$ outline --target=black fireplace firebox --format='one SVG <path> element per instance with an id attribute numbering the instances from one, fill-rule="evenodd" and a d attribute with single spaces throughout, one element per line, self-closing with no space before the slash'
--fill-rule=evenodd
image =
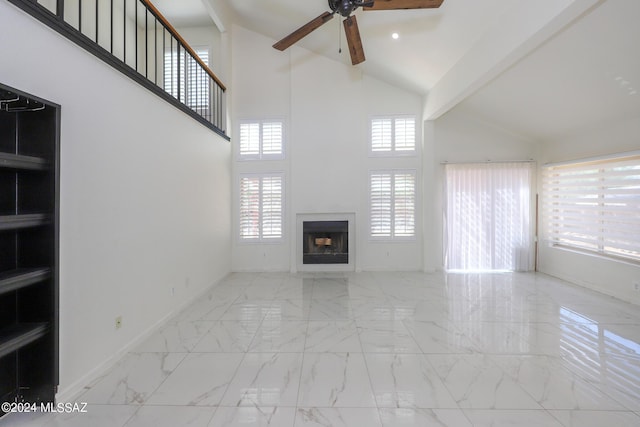
<path id="1" fill-rule="evenodd" d="M 303 264 L 349 264 L 348 221 L 303 221 Z"/>

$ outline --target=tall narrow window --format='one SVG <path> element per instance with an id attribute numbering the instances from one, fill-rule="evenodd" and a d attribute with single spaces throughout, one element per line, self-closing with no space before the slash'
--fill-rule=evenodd
<path id="1" fill-rule="evenodd" d="M 529 270 L 531 253 L 530 206 L 530 191 L 532 168 L 530 163 L 517 163 L 477 164 L 449 164 L 445 166 L 446 194 L 445 217 L 445 231 L 446 245 L 445 267 L 450 270 Z"/>
<path id="2" fill-rule="evenodd" d="M 253 160 L 282 159 L 284 156 L 284 139 L 283 130 L 284 126 L 282 120 L 263 120 L 259 121 L 246 121 L 240 123 L 239 142 L 238 151 L 239 159 L 246 160 Z"/>
<path id="3" fill-rule="evenodd" d="M 283 185 L 283 176 L 279 174 L 260 175 L 256 174 L 240 175 L 239 192 L 239 227 L 241 240 L 250 241 L 271 241 L 281 239 L 283 235 L 283 204 L 284 200 Z"/>
<path id="4" fill-rule="evenodd" d="M 410 238 L 415 236 L 416 179 L 415 171 L 375 171 L 370 173 L 370 234 L 372 238 L 392 239 L 397 238 Z"/>
<path id="5" fill-rule="evenodd" d="M 378 117 L 371 119 L 370 138 L 370 152 L 374 155 L 395 155 L 414 154 L 416 150 L 416 126 L 415 117 L 411 116 L 397 116 L 393 117 Z"/>
<path id="6" fill-rule="evenodd" d="M 210 100 L 209 76 L 187 52 L 182 48 L 178 49 L 176 45 L 173 49 L 169 49 L 165 52 L 164 71 L 164 87 L 167 92 L 204 117 L 208 115 Z M 208 48 L 201 47 L 194 50 L 204 63 L 208 65 L 209 61 L 209 53 Z"/>
<path id="7" fill-rule="evenodd" d="M 611 257 L 618 257 L 640 261 L 640 155 L 605 160 L 589 161 L 543 167 L 543 210 L 542 214 L 545 238 L 550 244 L 592 252 Z"/>

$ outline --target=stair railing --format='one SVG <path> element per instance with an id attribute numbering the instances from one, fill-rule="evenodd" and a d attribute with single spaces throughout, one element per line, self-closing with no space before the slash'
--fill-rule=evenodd
<path id="1" fill-rule="evenodd" d="M 196 52 L 149 0 L 7 0 L 12 3 L 136 81 L 227 139 L 226 130 L 226 119 L 225 86 L 207 65 L 208 51 Z"/>

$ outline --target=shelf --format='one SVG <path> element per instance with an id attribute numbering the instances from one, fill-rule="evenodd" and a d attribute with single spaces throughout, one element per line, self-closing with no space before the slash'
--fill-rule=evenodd
<path id="1" fill-rule="evenodd" d="M 48 330 L 48 323 L 24 323 L 0 329 L 0 358 L 12 352 L 16 351 L 37 340 L 45 335 Z"/>
<path id="2" fill-rule="evenodd" d="M 0 231 L 7 230 L 13 230 L 25 228 L 35 227 L 47 224 L 49 221 L 49 217 L 44 214 L 27 214 L 23 215 L 12 215 L 0 216 Z"/>
<path id="3" fill-rule="evenodd" d="M 32 269 L 18 269 L 0 273 L 0 295 L 41 282 L 49 278 L 51 274 L 51 270 L 48 268 L 34 268 Z"/>
<path id="4" fill-rule="evenodd" d="M 54 403 L 59 377 L 59 243 L 60 165 L 58 160 L 60 152 L 60 106 L 0 84 L 0 97 L 4 99 L 21 99 L 14 107 L 33 105 L 39 107 L 27 113 L 7 112 L 6 104 L 2 102 L 0 114 L 0 401 Z M 0 410 L 0 425 L 2 425 L 4 412 Z"/>
<path id="5" fill-rule="evenodd" d="M 0 153 L 0 168 L 27 170 L 35 170 L 33 171 L 45 170 L 49 168 L 48 162 L 44 159 L 39 157 L 34 157 L 1 152 Z"/>

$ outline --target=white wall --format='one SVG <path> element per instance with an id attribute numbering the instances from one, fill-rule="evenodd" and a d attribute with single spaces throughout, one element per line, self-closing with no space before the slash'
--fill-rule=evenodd
<path id="1" fill-rule="evenodd" d="M 284 161 L 254 162 L 232 162 L 232 168 L 234 172 L 232 186 L 233 219 L 232 242 L 232 270 L 237 271 L 286 271 L 290 270 L 289 251 L 290 227 L 291 219 L 288 215 L 291 183 L 289 171 L 289 160 Z M 232 29 L 232 78 L 233 88 L 231 100 L 232 125 L 229 130 L 233 141 L 238 132 L 239 121 L 246 119 L 276 118 L 285 120 L 285 151 L 288 158 L 290 154 L 291 136 L 290 121 L 290 79 L 286 57 L 270 47 L 266 39 L 234 25 Z M 284 172 L 285 176 L 285 237 L 283 242 L 266 244 L 240 243 L 238 235 L 238 173 L 267 172 Z"/>
<path id="2" fill-rule="evenodd" d="M 200 47 L 207 47 L 209 50 L 209 68 L 221 79 L 223 79 L 225 64 L 228 60 L 225 56 L 225 52 L 222 48 L 222 36 L 213 23 L 209 26 L 187 27 L 176 28 L 178 32 L 187 42 L 192 48 L 196 49 Z"/>
<path id="3" fill-rule="evenodd" d="M 627 263 L 550 247 L 541 241 L 539 253 L 539 267 L 540 271 L 633 303 L 640 304 L 640 293 L 633 290 L 633 282 L 640 282 L 640 265 Z M 577 134 L 543 144 L 540 164 L 551 163 L 612 154 L 640 150 L 640 117 L 625 119 L 618 122 L 591 128 L 586 128 Z"/>
<path id="4" fill-rule="evenodd" d="M 425 123 L 425 141 L 424 166 L 425 176 L 431 176 L 431 188 L 428 179 L 425 183 L 425 270 L 443 269 L 443 209 L 444 169 L 443 162 L 456 163 L 472 162 L 534 160 L 538 158 L 539 145 L 534 142 L 508 132 L 458 110 L 454 109 L 437 120 Z"/>
<path id="5" fill-rule="evenodd" d="M 295 266 L 295 215 L 301 213 L 356 213 L 356 269 L 417 270 L 422 268 L 422 242 L 420 238 L 404 243 L 372 243 L 368 237 L 368 173 L 369 169 L 400 167 L 420 170 L 421 156 L 396 160 L 369 158 L 367 149 L 368 123 L 370 115 L 391 114 L 414 114 L 418 120 L 421 116 L 422 97 L 362 75 L 358 67 L 346 66 L 295 46 L 282 53 L 272 48 L 273 40 L 237 26 L 233 26 L 233 116 L 235 120 L 268 117 L 284 117 L 287 124 L 287 160 L 260 165 L 247 162 L 236 162 L 233 167 L 236 173 L 270 169 L 286 172 L 286 235 L 283 244 L 258 245 L 238 243 L 236 227 L 233 240 L 233 270 L 292 270 Z M 237 212 L 237 199 L 234 205 L 234 219 Z"/>
<path id="6" fill-rule="evenodd" d="M 62 108 L 61 141 L 60 347 L 60 393 L 67 395 L 77 390 L 161 320 L 199 295 L 230 271 L 230 144 L 216 134 L 6 2 L 0 2 L 0 28 L 12 37 L 10 42 L 0 44 L 0 82 L 60 104 Z M 123 328 L 115 331 L 115 316 L 123 316 Z"/>
<path id="7" fill-rule="evenodd" d="M 232 242 L 233 270 L 290 270 L 295 259 L 295 213 L 355 212 L 357 225 L 357 269 L 421 269 L 432 271 L 443 267 L 442 220 L 443 162 L 466 162 L 538 160 L 538 164 L 639 149 L 640 124 L 637 119 L 584 130 L 584 134 L 542 145 L 480 120 L 459 109 L 454 109 L 437 120 L 424 123 L 421 156 L 406 163 L 400 160 L 397 167 L 415 167 L 421 176 L 422 185 L 419 217 L 423 218 L 417 241 L 403 244 L 373 243 L 367 237 L 367 171 L 379 167 L 378 159 L 368 158 L 366 153 L 367 119 L 370 115 L 381 114 L 414 113 L 421 118 L 421 98 L 361 74 L 357 67 L 346 67 L 294 46 L 283 53 L 271 48 L 272 40 L 240 27 L 233 27 L 233 119 L 286 117 L 288 140 L 287 161 L 259 165 L 233 162 L 234 173 L 270 169 L 285 172 L 287 199 L 286 221 L 288 233 L 283 244 L 249 245 L 238 243 L 235 224 Z M 640 279 L 639 267 L 541 247 L 539 262 L 541 271 L 638 303 L 638 296 L 631 293 L 631 281 Z M 233 218 L 237 216 L 237 185 L 234 181 Z"/>

